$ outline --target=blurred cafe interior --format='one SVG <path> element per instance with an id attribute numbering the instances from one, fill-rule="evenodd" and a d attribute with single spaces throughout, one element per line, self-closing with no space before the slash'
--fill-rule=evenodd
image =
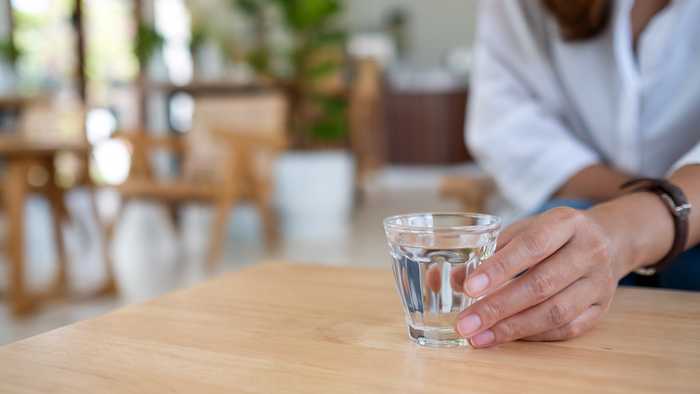
<path id="1" fill-rule="evenodd" d="M 464 143 L 464 125 L 474 29 L 474 1 L 442 0 L 439 8 L 424 0 L 325 0 L 303 1 L 207 0 L 0 0 L 0 344 L 5 344 L 203 281 L 220 273 L 271 260 L 358 266 L 389 267 L 381 219 L 391 214 L 420 211 L 508 211 L 472 161 Z"/>

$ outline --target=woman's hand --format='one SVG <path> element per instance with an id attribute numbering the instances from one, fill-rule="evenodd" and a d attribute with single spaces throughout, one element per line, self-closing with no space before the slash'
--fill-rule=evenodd
<path id="1" fill-rule="evenodd" d="M 545 341 L 563 340 L 577 336 L 591 329 L 608 309 L 616 289 L 617 282 L 624 273 L 615 264 L 618 252 L 614 239 L 591 211 L 581 211 L 569 208 L 555 208 L 545 213 L 509 227 L 499 239 L 499 248 L 495 254 L 476 269 L 464 282 L 464 290 L 469 296 L 476 297 L 485 295 L 485 297 L 461 313 L 457 323 L 458 332 L 469 339 L 474 347 L 487 347 L 519 339 Z"/>
<path id="2" fill-rule="evenodd" d="M 656 195 L 649 193 L 631 193 L 595 206 L 587 211 L 580 211 L 568 208 L 557 208 L 509 227 L 499 239 L 499 247 L 495 254 L 481 265 L 467 278 L 455 278 L 469 296 L 484 296 L 481 300 L 461 313 L 457 323 L 458 332 L 469 339 L 474 347 L 486 347 L 518 339 L 547 341 L 568 339 L 579 335 L 592 328 L 608 309 L 619 279 L 637 268 L 656 263 L 668 253 L 673 242 L 674 232 L 673 221 L 664 202 Z M 688 165 L 675 172 L 670 180 L 683 189 L 694 207 L 700 207 L 700 165 Z M 693 209 L 691 213 L 688 246 L 700 244 L 700 209 Z"/>

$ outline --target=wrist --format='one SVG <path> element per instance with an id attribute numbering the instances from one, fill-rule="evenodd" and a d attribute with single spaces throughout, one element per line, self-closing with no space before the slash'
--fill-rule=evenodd
<path id="1" fill-rule="evenodd" d="M 590 215 L 607 233 L 610 244 L 610 248 L 615 266 L 616 275 L 620 278 L 637 269 L 654 264 L 663 258 L 672 246 L 674 234 L 673 220 L 670 215 L 667 208 L 659 197 L 650 193 L 638 192 L 625 195 L 590 209 Z"/>

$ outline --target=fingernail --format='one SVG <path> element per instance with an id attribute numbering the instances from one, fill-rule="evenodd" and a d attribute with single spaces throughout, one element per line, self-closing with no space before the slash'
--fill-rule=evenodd
<path id="1" fill-rule="evenodd" d="M 487 346 L 495 341 L 495 336 L 493 331 L 487 330 L 469 339 L 473 347 L 480 347 Z"/>
<path id="2" fill-rule="evenodd" d="M 487 275 L 483 274 L 478 274 L 468 280 L 467 285 L 467 290 L 470 295 L 477 295 L 488 287 L 489 283 L 489 279 Z"/>
<path id="3" fill-rule="evenodd" d="M 479 329 L 482 323 L 480 318 L 477 314 L 472 314 L 467 316 L 463 319 L 458 322 L 457 327 L 458 332 L 464 337 L 466 337 L 470 334 Z"/>

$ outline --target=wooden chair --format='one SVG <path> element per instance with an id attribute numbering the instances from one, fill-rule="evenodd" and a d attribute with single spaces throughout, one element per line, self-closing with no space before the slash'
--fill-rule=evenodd
<path id="1" fill-rule="evenodd" d="M 496 187 L 492 179 L 486 177 L 452 176 L 442 178 L 440 189 L 441 197 L 457 199 L 462 206 L 463 211 L 468 212 L 486 212 L 486 204 L 490 196 L 495 193 Z"/>
<path id="2" fill-rule="evenodd" d="M 128 179 L 117 188 L 123 199 L 122 207 L 131 199 L 146 199 L 168 204 L 179 204 L 189 202 L 204 202 L 212 205 L 215 212 L 211 227 L 211 241 L 208 256 L 209 264 L 217 262 L 220 257 L 228 215 L 235 204 L 245 201 L 253 202 L 259 211 L 268 243 L 273 243 L 277 238 L 277 227 L 272 205 L 272 169 L 273 159 L 286 145 L 287 103 L 283 95 L 274 92 L 201 98 L 196 99 L 192 130 L 183 136 L 157 136 L 143 132 L 120 132 L 114 137 L 127 141 L 132 151 L 132 163 Z M 172 180 L 158 180 L 149 164 L 155 150 L 166 150 L 177 153 L 181 156 L 182 167 L 179 176 Z M 112 238 L 120 214 L 108 229 L 108 238 Z"/>
<path id="3" fill-rule="evenodd" d="M 374 171 L 380 168 L 384 162 L 384 155 L 382 109 L 382 94 L 381 71 L 380 65 L 374 60 L 369 58 L 363 58 L 355 60 L 355 76 L 349 92 L 350 100 L 349 112 L 350 134 L 351 146 L 357 160 L 356 185 L 358 191 L 362 192 L 367 178 Z"/>

